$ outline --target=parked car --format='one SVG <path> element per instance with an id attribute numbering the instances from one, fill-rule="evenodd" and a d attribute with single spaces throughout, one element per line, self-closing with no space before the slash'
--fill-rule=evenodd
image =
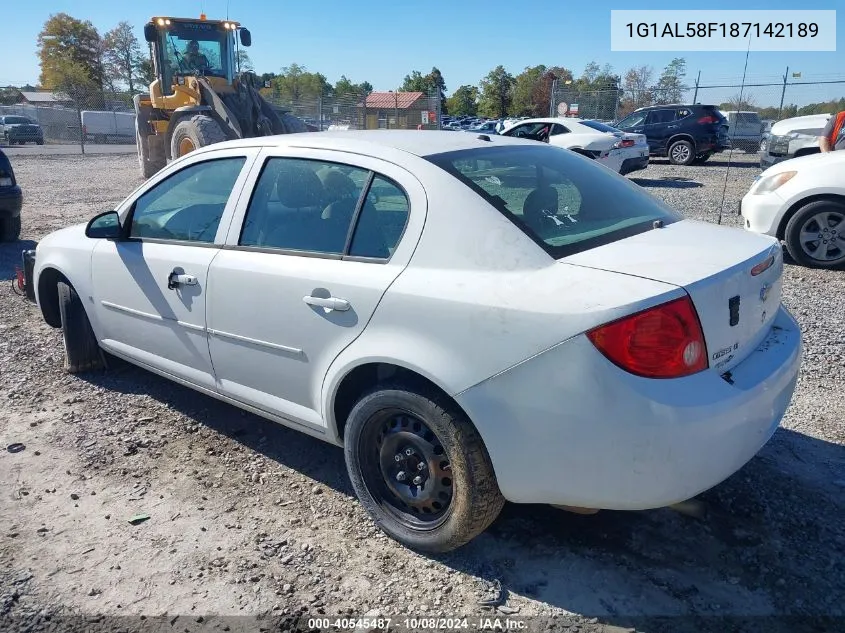
<path id="1" fill-rule="evenodd" d="M 81 111 L 81 118 L 86 141 L 101 144 L 120 142 L 130 142 L 134 144 L 136 139 L 135 114 L 109 111 L 86 111 Z"/>
<path id="2" fill-rule="evenodd" d="M 765 147 L 761 153 L 760 163 L 761 169 L 766 169 L 777 163 L 794 158 L 819 153 L 819 137 L 831 114 L 823 114 L 809 115 L 784 119 L 773 124 Z"/>
<path id="3" fill-rule="evenodd" d="M 486 122 L 479 124 L 474 127 L 468 129 L 465 131 L 470 132 L 492 134 L 498 134 L 497 129 L 498 121 L 486 121 Z"/>
<path id="4" fill-rule="evenodd" d="M 15 176 L 10 160 L 4 152 L 0 149 L 0 242 L 11 242 L 19 239 L 21 230 L 21 223 L 22 193 Z"/>
<path id="5" fill-rule="evenodd" d="M 705 162 L 715 153 L 723 151 L 731 146 L 727 133 L 728 127 L 727 119 L 721 114 L 716 106 L 699 104 L 689 105 L 678 104 L 642 107 L 612 126 L 626 132 L 644 134 L 647 138 L 651 156 L 668 157 L 670 162 L 677 165 L 688 165 Z"/>
<path id="6" fill-rule="evenodd" d="M 764 125 L 757 111 L 723 111 L 722 115 L 728 120 L 728 137 L 733 148 L 739 149 L 747 153 L 755 153 L 759 152 Z"/>
<path id="7" fill-rule="evenodd" d="M 597 122 L 573 118 L 538 118 L 522 121 L 501 131 L 502 135 L 544 142 L 571 150 L 589 157 L 618 173 L 625 174 L 647 168 L 649 159 L 649 151 L 645 136 L 640 134 L 628 134 Z"/>
<path id="8" fill-rule="evenodd" d="M 841 150 L 822 154 L 817 153 L 782 162 L 765 170 L 756 180 L 741 202 L 740 209 L 746 229 L 784 240 L 789 253 L 798 264 L 821 268 L 837 268 L 845 265 L 845 155 Z"/>
<path id="9" fill-rule="evenodd" d="M 28 142 L 33 142 L 39 145 L 44 143 L 43 131 L 40 125 L 28 117 L 15 115 L 4 115 L 0 117 L 0 134 L 8 145 L 20 144 L 22 145 Z"/>
<path id="10" fill-rule="evenodd" d="M 627 510 L 661 507 L 688 499 L 726 479 L 756 454 L 777 428 L 794 391 L 801 355 L 800 327 L 781 303 L 782 252 L 774 238 L 687 219 L 634 184 L 600 165 L 546 144 L 505 137 L 396 130 L 295 134 L 216 143 L 176 159 L 112 209 L 86 223 L 50 233 L 37 245 L 31 285 L 46 323 L 62 330 L 69 372 L 100 366 L 102 350 L 229 403 L 343 447 L 349 475 L 359 500 L 382 530 L 409 547 L 429 551 L 450 551 L 482 532 L 496 517 L 505 501 Z"/>

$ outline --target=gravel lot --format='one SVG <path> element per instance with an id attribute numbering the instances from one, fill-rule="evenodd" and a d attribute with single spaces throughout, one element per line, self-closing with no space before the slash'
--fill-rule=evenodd
<path id="1" fill-rule="evenodd" d="M 822 616 L 845 618 L 842 553 L 845 549 L 845 339 L 842 328 L 845 273 L 786 267 L 784 300 L 802 324 L 806 350 L 796 395 L 781 428 L 756 458 L 732 478 L 700 497 L 706 515 L 693 518 L 671 510 L 577 516 L 543 506 L 509 506 L 487 533 L 456 553 L 429 558 L 406 550 L 377 531 L 354 499 L 339 449 L 278 426 L 124 364 L 106 373 L 70 377 L 63 372 L 60 333 L 45 325 L 35 307 L 13 294 L 9 280 L 27 242 L 110 208 L 140 183 L 135 156 L 16 156 L 12 160 L 25 194 L 22 244 L 0 245 L 0 482 L 0 631 L 39 630 L 61 622 L 62 613 L 136 617 L 119 621 L 124 630 L 144 623 L 137 616 L 162 616 L 162 631 L 258 625 L 255 620 L 221 620 L 216 616 L 381 615 L 401 624 L 404 615 L 545 616 L 530 621 L 530 628 L 582 631 L 845 630 L 845 619 L 820 622 Z M 738 154 L 726 180 L 726 156 L 716 156 L 704 167 L 680 168 L 658 160 L 632 178 L 692 218 L 715 221 L 726 182 L 725 224 L 737 225 L 736 204 L 759 172 L 755 157 Z M 503 590 L 501 607 L 480 607 L 499 582 Z M 90 631 L 118 621 L 86 619 Z M 150 519 L 133 526 L 127 519 L 143 512 Z M 21 453 L 4 451 L 14 441 L 27 445 Z M 273 630 L 292 630 L 289 619 Z"/>

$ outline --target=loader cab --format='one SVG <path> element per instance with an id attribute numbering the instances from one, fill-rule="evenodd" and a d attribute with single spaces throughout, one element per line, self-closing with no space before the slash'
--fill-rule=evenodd
<path id="1" fill-rule="evenodd" d="M 172 86 L 184 83 L 185 77 L 199 74 L 209 78 L 214 84 L 232 86 L 236 74 L 235 41 L 236 32 L 240 30 L 241 42 L 247 46 L 251 43 L 250 33 L 235 22 L 225 21 L 189 20 L 158 17 L 151 20 L 144 28 L 145 38 L 151 45 L 156 75 L 160 80 L 162 94 L 172 94 Z"/>

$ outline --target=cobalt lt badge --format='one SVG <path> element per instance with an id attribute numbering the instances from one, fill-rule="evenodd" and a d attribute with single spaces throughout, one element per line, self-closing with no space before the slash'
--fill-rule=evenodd
<path id="1" fill-rule="evenodd" d="M 765 302 L 768 297 L 771 288 L 771 284 L 765 284 L 761 287 L 759 295 L 761 302 Z"/>

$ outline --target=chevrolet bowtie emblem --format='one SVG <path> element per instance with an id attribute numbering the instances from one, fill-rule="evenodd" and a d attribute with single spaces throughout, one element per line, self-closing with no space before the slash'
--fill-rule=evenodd
<path id="1" fill-rule="evenodd" d="M 764 302 L 767 298 L 771 289 L 771 285 L 770 284 L 766 284 L 761 287 L 759 295 L 760 297 L 761 302 Z"/>

